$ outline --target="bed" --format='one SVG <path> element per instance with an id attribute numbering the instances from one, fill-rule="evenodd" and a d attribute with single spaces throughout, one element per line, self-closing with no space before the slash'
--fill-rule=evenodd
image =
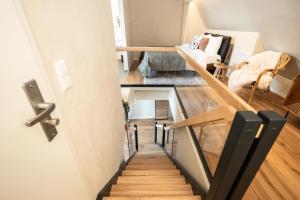
<path id="1" fill-rule="evenodd" d="M 186 64 L 185 60 L 179 55 L 175 52 L 154 52 L 152 51 L 150 52 L 147 51 L 142 53 L 142 56 L 140 64 L 138 68 L 142 75 L 148 77 L 152 77 L 156 75 L 156 72 L 178 71 L 189 70 L 194 70 L 190 66 Z M 212 73 L 214 72 L 213 64 L 219 62 L 224 63 L 226 59 L 230 46 L 231 41 L 231 37 L 215 34 L 210 34 L 214 37 L 221 36 L 223 37 L 220 49 L 219 48 L 218 54 L 210 55 L 198 49 L 194 51 L 191 47 L 191 44 L 187 43 L 177 47 L 181 49 L 192 57 L 200 63 Z M 209 34 L 211 33 L 204 33 Z"/>

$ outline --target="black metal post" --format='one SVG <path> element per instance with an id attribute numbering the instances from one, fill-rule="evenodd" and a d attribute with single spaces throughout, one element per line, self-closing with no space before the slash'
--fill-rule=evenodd
<path id="1" fill-rule="evenodd" d="M 166 133 L 165 130 L 166 124 L 163 124 L 163 128 L 162 141 L 162 148 L 166 147 L 165 146 L 165 137 Z"/>
<path id="2" fill-rule="evenodd" d="M 243 111 L 241 112 L 237 112 L 232 123 L 230 130 L 223 149 L 216 171 L 206 198 L 206 200 L 224 200 L 230 191 L 231 187 L 235 180 L 246 157 L 256 135 L 262 122 L 262 121 L 255 113 L 247 111 Z"/>
<path id="3" fill-rule="evenodd" d="M 154 127 L 155 125 L 154 130 L 154 143 L 157 144 L 157 122 L 155 122 L 155 123 Z"/>
<path id="4" fill-rule="evenodd" d="M 138 152 L 138 129 L 137 124 L 134 124 L 135 130 L 135 141 L 136 149 Z"/>
<path id="5" fill-rule="evenodd" d="M 262 112 L 257 113 L 263 120 L 264 127 L 260 135 L 253 144 L 251 150 L 250 150 L 242 168 L 241 169 L 239 175 L 236 180 L 228 196 L 228 199 L 238 200 L 242 198 L 245 193 L 250 185 L 256 174 L 266 157 L 272 146 L 275 142 L 281 131 L 283 127 L 286 122 L 286 119 L 282 117 L 278 114 L 272 111 L 266 111 Z"/>

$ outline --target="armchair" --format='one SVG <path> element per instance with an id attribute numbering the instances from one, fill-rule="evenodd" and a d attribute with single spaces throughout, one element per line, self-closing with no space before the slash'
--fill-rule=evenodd
<path id="1" fill-rule="evenodd" d="M 290 56 L 284 53 L 282 53 L 280 57 L 279 61 L 274 69 L 266 69 L 264 70 L 258 75 L 257 80 L 251 83 L 250 82 L 251 87 L 251 91 L 248 102 L 249 104 L 252 102 L 253 96 L 255 92 L 258 88 L 259 83 L 264 75 L 271 73 L 271 78 L 273 79 L 280 71 L 284 69 L 290 60 L 291 58 Z M 246 61 L 241 63 L 236 66 L 236 69 L 242 69 L 242 67 L 250 63 Z M 266 92 L 270 93 L 270 86 L 267 87 Z"/>

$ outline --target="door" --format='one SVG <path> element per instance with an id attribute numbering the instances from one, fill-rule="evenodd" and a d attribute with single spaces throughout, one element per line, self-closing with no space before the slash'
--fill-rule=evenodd
<path id="1" fill-rule="evenodd" d="M 124 8 L 123 0 L 111 0 L 112 18 L 113 18 L 115 43 L 117 47 L 125 47 L 127 46 L 126 31 L 125 23 Z M 120 60 L 121 55 L 123 58 L 123 69 L 125 70 L 129 70 L 129 60 L 128 53 L 126 52 L 117 52 L 118 59 Z"/>
<path id="2" fill-rule="evenodd" d="M 18 1 L 8 0 L 0 1 L 0 23 L 1 27 L 0 36 L 0 86 L 1 92 L 0 117 L 1 121 L 0 126 L 0 199 L 7 200 L 46 200 L 91 199 L 88 194 L 73 155 L 64 130 L 63 121 L 57 128 L 58 134 L 52 142 L 48 142 L 47 138 L 39 124 L 29 128 L 25 126 L 25 122 L 34 117 L 35 114 L 22 88 L 22 84 L 32 79 L 36 79 L 44 98 L 48 102 L 55 103 L 55 97 L 53 96 L 41 64 L 38 61 L 38 57 L 31 41 L 29 32 L 27 31 L 21 8 Z M 52 114 L 52 117 L 62 118 L 57 108 Z"/>

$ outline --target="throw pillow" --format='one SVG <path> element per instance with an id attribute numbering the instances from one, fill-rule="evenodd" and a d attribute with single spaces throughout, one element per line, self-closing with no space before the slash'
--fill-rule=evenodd
<path id="1" fill-rule="evenodd" d="M 202 38 L 200 42 L 199 47 L 200 50 L 205 51 L 206 48 L 209 42 L 209 38 Z"/>
<path id="2" fill-rule="evenodd" d="M 194 36 L 192 43 L 192 49 L 194 50 L 198 49 L 200 42 L 202 38 L 202 36 L 201 35 L 198 35 Z"/>
<path id="3" fill-rule="evenodd" d="M 220 48 L 222 43 L 223 37 L 217 37 L 211 36 L 209 39 L 208 45 L 206 46 L 205 51 L 207 54 L 212 55 L 216 55 L 218 52 Z"/>

